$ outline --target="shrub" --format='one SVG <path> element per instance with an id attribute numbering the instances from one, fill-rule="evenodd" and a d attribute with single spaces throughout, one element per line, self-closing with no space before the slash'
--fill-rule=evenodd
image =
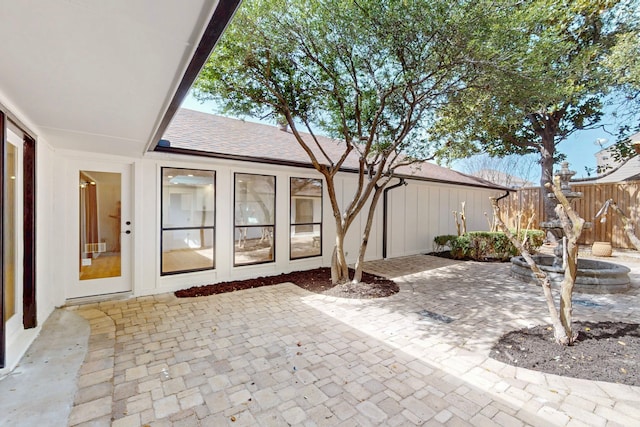
<path id="1" fill-rule="evenodd" d="M 518 251 L 512 244 L 503 232 L 470 232 L 460 236 L 437 236 L 434 240 L 434 244 L 445 241 L 447 246 L 451 247 L 451 256 L 456 259 L 469 259 L 483 261 L 489 260 L 506 261 L 512 257 L 518 255 Z M 525 247 L 534 254 L 544 241 L 544 232 L 537 230 L 519 231 L 518 238 L 521 242 L 526 236 Z"/>
<path id="2" fill-rule="evenodd" d="M 452 241 L 458 238 L 458 236 L 456 235 L 443 235 L 439 236 L 436 236 L 434 239 L 433 248 L 435 252 L 443 251 L 445 247 L 447 247 L 451 248 L 451 241 Z"/>

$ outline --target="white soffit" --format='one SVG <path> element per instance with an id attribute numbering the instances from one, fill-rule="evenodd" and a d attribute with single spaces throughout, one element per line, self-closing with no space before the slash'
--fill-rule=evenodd
<path id="1" fill-rule="evenodd" d="M 176 90 L 202 35 L 218 3 L 212 0 L 0 0 L 0 93 L 36 127 L 35 131 L 55 148 L 72 149 L 132 156 L 142 155 Z"/>

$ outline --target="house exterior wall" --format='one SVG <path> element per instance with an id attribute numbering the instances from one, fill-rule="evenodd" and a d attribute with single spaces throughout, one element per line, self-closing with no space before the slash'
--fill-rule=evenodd
<path id="1" fill-rule="evenodd" d="M 483 212 L 491 212 L 490 196 L 500 196 L 500 191 L 447 184 L 434 183 L 414 180 L 410 180 L 408 185 L 394 189 L 389 192 L 388 257 L 398 257 L 433 251 L 433 240 L 436 235 L 457 234 L 456 225 L 453 211 L 460 212 L 465 201 L 465 210 L 467 231 L 477 231 L 488 230 L 488 224 Z"/>
<path id="2" fill-rule="evenodd" d="M 44 322 L 58 305 L 65 302 L 60 297 L 59 287 L 60 283 L 57 279 L 57 266 L 51 255 L 57 250 L 56 244 L 51 238 L 55 225 L 55 216 L 50 213 L 56 208 L 57 202 L 55 198 L 56 190 L 53 184 L 54 166 L 54 151 L 46 140 L 38 138 L 37 129 L 32 122 L 0 94 L 0 105 L 5 113 L 9 113 L 23 125 L 36 140 L 36 257 L 37 269 L 35 273 L 36 283 L 36 296 L 37 324 L 35 328 L 23 329 L 12 335 L 6 337 L 6 350 L 5 367 L 0 370 L 0 376 L 12 370 L 17 364 L 32 342 L 40 332 Z"/>
<path id="3" fill-rule="evenodd" d="M 133 295 L 144 295 L 169 292 L 188 287 L 295 271 L 330 265 L 335 233 L 335 224 L 326 190 L 323 183 L 323 223 L 322 256 L 293 260 L 289 257 L 290 177 L 321 178 L 320 174 L 312 169 L 156 153 L 149 153 L 143 158 L 134 160 L 103 157 L 103 161 L 123 161 L 132 163 L 133 191 Z M 216 174 L 215 269 L 160 276 L 161 218 L 161 167 L 214 170 Z M 499 191 L 408 179 L 408 185 L 393 189 L 389 193 L 388 257 L 395 257 L 431 251 L 433 238 L 441 234 L 455 234 L 456 229 L 452 211 L 461 209 L 461 202 L 466 202 L 467 229 L 472 230 L 488 229 L 483 213 L 490 210 L 489 195 L 499 195 Z M 275 262 L 234 267 L 233 249 L 234 245 L 234 176 L 235 172 L 276 176 L 275 247 Z M 62 256 L 58 265 L 70 266 L 60 279 L 62 284 L 76 276 L 77 255 L 74 251 L 73 230 L 78 225 L 68 222 L 76 208 L 72 192 L 77 190 L 72 176 L 59 185 L 66 188 L 66 198 L 56 198 L 56 204 L 66 207 L 58 213 L 58 239 L 65 240 L 70 253 Z M 383 221 L 382 197 L 377 208 L 367 250 L 366 259 L 378 259 L 382 257 Z M 366 220 L 366 212 L 359 216 L 352 226 L 345 241 L 345 249 L 349 263 L 355 263 Z M 339 204 L 343 207 L 350 202 L 357 185 L 356 175 L 342 172 L 335 178 Z M 82 153 L 60 153 L 61 158 L 55 163 L 64 170 L 74 169 L 69 165 L 76 162 L 100 160 L 95 155 L 88 157 Z"/>

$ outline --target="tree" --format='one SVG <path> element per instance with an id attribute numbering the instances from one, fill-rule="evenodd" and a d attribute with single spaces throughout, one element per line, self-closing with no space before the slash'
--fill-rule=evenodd
<path id="1" fill-rule="evenodd" d="M 554 163 L 564 157 L 556 149 L 557 144 L 576 131 L 596 127 L 603 114 L 604 100 L 614 81 L 602 62 L 616 42 L 616 35 L 629 26 L 628 16 L 619 11 L 629 3 L 622 0 L 530 0 L 522 2 L 504 2 L 505 7 L 493 17 L 494 23 L 485 40 L 475 51 L 475 59 L 483 71 L 476 81 L 478 88 L 459 93 L 458 98 L 442 111 L 438 132 L 449 140 L 445 156 L 464 157 L 472 153 L 485 152 L 494 155 L 537 153 L 540 159 L 542 188 L 552 181 Z M 554 217 L 554 202 L 545 196 L 544 218 L 549 219 Z"/>
<path id="2" fill-rule="evenodd" d="M 244 2 L 195 84 L 195 95 L 201 100 L 213 99 L 229 113 L 286 121 L 300 146 L 305 150 L 313 167 L 324 176 L 337 231 L 332 263 L 333 283 L 350 280 L 343 246 L 346 234 L 358 215 L 365 214 L 367 219 L 359 250 L 353 282 L 360 282 L 366 248 L 378 200 L 398 168 L 434 156 L 430 150 L 428 131 L 435 110 L 453 94 L 465 88 L 464 81 L 473 81 L 468 74 L 475 71 L 468 64 L 469 26 L 464 24 L 475 13 L 473 5 L 440 0 L 426 3 L 413 1 L 395 2 L 381 1 L 321 0 L 256 0 Z M 359 174 L 357 188 L 350 203 L 340 207 L 334 179 L 349 158 L 357 158 Z M 339 158 L 330 158 L 315 134 L 318 130 L 334 138 L 345 148 Z"/>
<path id="3" fill-rule="evenodd" d="M 564 277 L 560 285 L 559 307 L 556 307 L 551 287 L 551 281 L 547 274 L 539 268 L 528 250 L 511 232 L 501 218 L 499 205 L 496 198 L 491 198 L 494 216 L 499 228 L 504 232 L 512 243 L 517 248 L 524 258 L 542 287 L 549 312 L 556 342 L 563 345 L 572 345 L 575 341 L 578 335 L 572 331 L 572 297 L 577 273 L 578 251 L 578 240 L 584 229 L 585 221 L 573 209 L 561 188 L 560 178 L 556 176 L 553 183 L 548 183 L 547 187 L 557 199 L 555 212 L 560 220 L 566 238 L 566 245 L 563 249 L 566 256 L 566 265 L 564 269 Z"/>
<path id="4" fill-rule="evenodd" d="M 618 133 L 618 141 L 610 148 L 613 158 L 617 161 L 622 161 L 638 154 L 628 135 L 640 132 L 640 123 L 638 119 L 640 108 L 640 4 L 628 14 L 635 16 L 636 26 L 623 33 L 618 35 L 615 44 L 605 59 L 604 63 L 607 70 L 614 78 L 618 90 L 623 100 L 622 111 L 620 115 L 626 116 L 628 123 L 620 127 Z"/>
<path id="5" fill-rule="evenodd" d="M 497 184 L 512 188 L 533 186 L 533 178 L 537 170 L 538 162 L 534 155 L 512 155 L 501 157 L 491 157 L 485 154 L 479 154 L 461 160 L 457 163 L 457 167 L 461 168 L 467 174 L 481 178 Z"/>

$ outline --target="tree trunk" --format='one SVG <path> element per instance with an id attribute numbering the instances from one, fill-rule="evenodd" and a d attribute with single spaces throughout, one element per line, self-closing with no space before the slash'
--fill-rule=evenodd
<path id="1" fill-rule="evenodd" d="M 493 209 L 494 217 L 497 228 L 504 232 L 508 238 L 521 254 L 531 269 L 534 275 L 542 287 L 554 332 L 554 337 L 558 343 L 568 343 L 568 338 L 563 336 L 564 330 L 560 317 L 556 308 L 551 289 L 551 283 L 547 274 L 538 267 L 533 258 L 524 245 L 518 240 L 517 236 L 514 236 L 501 218 L 500 213 L 500 209 L 496 198 L 492 197 L 490 198 Z"/>
<path id="2" fill-rule="evenodd" d="M 541 150 L 541 179 L 540 183 L 541 187 L 541 196 L 543 199 L 543 213 L 541 221 L 549 221 L 555 218 L 555 209 L 557 202 L 548 195 L 553 192 L 547 187 L 547 183 L 552 184 L 553 182 L 553 172 L 555 148 L 552 137 L 550 141 L 545 141 L 545 136 L 543 136 L 543 147 Z"/>
<path id="3" fill-rule="evenodd" d="M 567 265 L 565 269 L 565 275 L 561 284 L 560 299 L 560 320 L 563 329 L 563 333 L 559 338 L 556 333 L 556 340 L 561 339 L 560 343 L 571 345 L 575 340 L 572 328 L 572 295 L 577 273 L 577 259 L 578 247 L 575 243 L 571 243 L 572 238 L 567 238 Z"/>
<path id="4" fill-rule="evenodd" d="M 549 183 L 548 187 L 552 189 L 559 203 L 556 208 L 555 212 L 560 220 L 566 237 L 566 244 L 564 249 L 568 258 L 564 267 L 564 278 L 561 284 L 560 297 L 560 320 L 562 327 L 562 331 L 555 330 L 556 340 L 562 344 L 569 345 L 573 344 L 577 337 L 572 330 L 572 295 L 577 273 L 578 251 L 578 240 L 584 228 L 585 220 L 578 216 L 561 190 L 559 177 L 555 177 L 553 185 Z"/>
<path id="5" fill-rule="evenodd" d="M 566 264 L 564 267 L 564 277 L 560 287 L 560 320 L 563 331 L 555 331 L 555 337 L 557 342 L 567 345 L 571 345 L 576 340 L 572 330 L 572 295 L 577 273 L 578 249 L 577 241 L 582 231 L 584 220 L 574 221 L 570 222 L 563 205 L 558 205 L 556 211 L 563 224 L 567 236 L 564 248 L 566 255 Z"/>
<path id="6" fill-rule="evenodd" d="M 332 255 L 331 272 L 331 276 L 332 284 L 346 283 L 349 279 L 349 273 L 345 255 L 344 252 L 344 234 L 340 232 L 337 232 L 336 237 L 336 244 Z"/>
<path id="7" fill-rule="evenodd" d="M 367 216 L 367 220 L 363 234 L 357 261 L 355 267 L 355 272 L 353 280 L 353 283 L 357 283 L 361 282 L 365 255 L 372 226 L 374 215 L 379 199 L 384 187 L 376 187 Z"/>

